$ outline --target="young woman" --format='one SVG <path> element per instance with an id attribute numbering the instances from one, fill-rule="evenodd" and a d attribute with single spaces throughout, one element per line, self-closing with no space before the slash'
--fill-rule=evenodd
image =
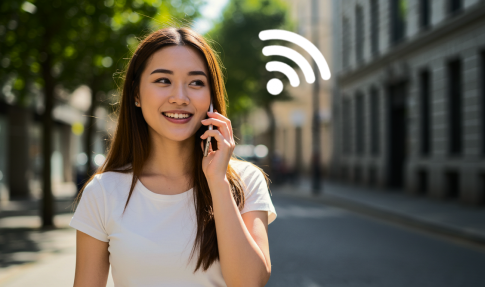
<path id="1" fill-rule="evenodd" d="M 267 178 L 260 169 L 251 163 L 238 160 L 232 156 L 235 144 L 230 120 L 226 116 L 226 96 L 218 58 L 204 39 L 189 28 L 165 28 L 151 34 L 141 42 L 130 61 L 125 77 L 119 110 L 117 127 L 105 162 L 83 187 L 82 195 L 70 224 L 77 232 L 76 270 L 74 286 L 106 286 L 110 264 L 115 287 L 190 286 L 264 286 L 270 277 L 271 267 L 268 239 L 268 224 L 275 220 L 276 214 L 267 186 Z M 205 140 L 212 137 L 208 155 L 204 157 Z M 214 112 L 207 112 L 212 101 Z M 207 128 L 213 124 L 213 131 Z"/>

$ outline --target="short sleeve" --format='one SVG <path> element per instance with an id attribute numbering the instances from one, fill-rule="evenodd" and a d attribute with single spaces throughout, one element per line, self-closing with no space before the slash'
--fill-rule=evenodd
<path id="1" fill-rule="evenodd" d="M 246 185 L 245 195 L 246 195 L 245 203 L 243 209 L 241 210 L 241 214 L 251 211 L 256 210 L 261 210 L 268 211 L 268 224 L 272 223 L 277 217 L 276 211 L 271 199 L 270 195 L 265 178 L 262 172 L 257 168 L 250 163 L 248 163 L 248 166 L 242 174 L 242 178 Z"/>
<path id="2" fill-rule="evenodd" d="M 82 194 L 81 198 L 70 222 L 70 226 L 91 236 L 101 241 L 108 242 L 108 235 L 106 231 L 105 220 L 105 213 L 106 209 L 104 192 L 103 188 L 95 176 L 86 186 Z"/>

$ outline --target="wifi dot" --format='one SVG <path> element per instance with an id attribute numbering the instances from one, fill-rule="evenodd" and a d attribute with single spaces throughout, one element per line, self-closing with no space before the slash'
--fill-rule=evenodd
<path id="1" fill-rule="evenodd" d="M 277 95 L 281 93 L 283 90 L 283 84 L 281 80 L 275 78 L 268 81 L 267 85 L 267 89 L 269 93 L 273 95 Z"/>

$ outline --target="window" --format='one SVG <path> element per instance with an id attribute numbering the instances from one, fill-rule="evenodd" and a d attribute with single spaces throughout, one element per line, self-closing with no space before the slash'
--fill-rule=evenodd
<path id="1" fill-rule="evenodd" d="M 448 0 L 448 9 L 450 14 L 453 14 L 460 11 L 463 7 L 462 7 L 463 5 L 462 0 Z"/>
<path id="2" fill-rule="evenodd" d="M 342 119 L 343 123 L 342 142 L 343 154 L 347 154 L 350 153 L 351 141 L 351 127 L 350 125 L 351 121 L 350 104 L 350 100 L 344 96 L 343 97 L 342 103 L 343 107 Z"/>
<path id="3" fill-rule="evenodd" d="M 355 41 L 356 61 L 358 62 L 362 62 L 363 60 L 363 53 L 365 40 L 364 33 L 364 26 L 362 6 L 356 6 L 355 11 Z"/>
<path id="4" fill-rule="evenodd" d="M 342 31 L 343 29 L 342 36 L 342 62 L 343 68 L 345 68 L 349 66 L 350 60 L 349 62 L 350 54 L 350 28 L 349 21 L 347 18 L 343 18 L 342 23 Z"/>
<path id="5" fill-rule="evenodd" d="M 360 93 L 357 93 L 355 99 L 355 129 L 356 143 L 355 141 L 356 146 L 355 151 L 356 149 L 356 154 L 362 155 L 364 150 L 364 130 L 365 126 L 364 121 L 365 121 L 364 114 L 364 95 Z"/>
<path id="6" fill-rule="evenodd" d="M 450 198 L 454 199 L 459 197 L 460 191 L 460 180 L 459 175 L 457 171 L 446 171 L 445 174 L 446 190 L 446 194 L 448 198 Z"/>
<path id="7" fill-rule="evenodd" d="M 462 149 L 462 93 L 461 64 L 460 60 L 454 60 L 449 62 L 447 67 L 448 73 L 448 116 L 449 120 L 448 125 L 448 131 L 449 153 L 455 155 L 461 153 Z"/>
<path id="8" fill-rule="evenodd" d="M 481 82 L 481 122 L 482 149 L 482 153 L 485 154 L 485 51 L 483 51 L 482 50 L 480 59 L 481 73 L 480 78 L 481 78 L 480 82 Z"/>
<path id="9" fill-rule="evenodd" d="M 379 155 L 379 147 L 380 137 L 379 139 L 380 133 L 379 134 L 380 126 L 380 102 L 378 90 L 376 88 L 372 88 L 370 92 L 370 122 L 371 150 L 371 154 L 375 156 Z"/>
<path id="10" fill-rule="evenodd" d="M 421 169 L 417 171 L 417 190 L 418 194 L 424 194 L 427 192 L 428 188 L 428 176 L 427 172 L 423 169 Z"/>
<path id="11" fill-rule="evenodd" d="M 430 152 L 431 130 L 430 127 L 430 96 L 431 92 L 430 85 L 430 75 L 429 71 L 425 70 L 420 73 L 419 78 L 419 85 L 420 107 L 420 129 L 421 133 L 420 138 L 421 138 L 420 145 L 420 150 L 422 155 L 428 155 Z"/>
<path id="12" fill-rule="evenodd" d="M 378 54 L 379 46 L 379 7 L 378 0 L 371 0 L 370 5 L 370 12 L 371 17 L 370 21 L 371 29 L 371 51 L 372 55 L 376 55 Z"/>
<path id="13" fill-rule="evenodd" d="M 407 12 L 407 0 L 391 0 L 391 6 L 390 4 L 391 14 L 391 30 L 390 28 L 391 34 L 391 44 L 396 44 L 400 43 L 403 39 L 405 35 L 405 31 L 406 23 L 405 21 Z"/>
<path id="14" fill-rule="evenodd" d="M 419 6 L 420 12 L 419 18 L 420 20 L 420 26 L 421 28 L 425 28 L 429 27 L 430 23 L 430 0 L 420 0 Z"/>

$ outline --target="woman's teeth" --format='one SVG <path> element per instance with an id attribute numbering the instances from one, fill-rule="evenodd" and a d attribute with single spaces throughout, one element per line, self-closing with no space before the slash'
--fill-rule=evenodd
<path id="1" fill-rule="evenodd" d="M 187 118 L 191 115 L 189 114 L 185 114 L 169 113 L 163 113 L 165 116 L 173 118 Z"/>

